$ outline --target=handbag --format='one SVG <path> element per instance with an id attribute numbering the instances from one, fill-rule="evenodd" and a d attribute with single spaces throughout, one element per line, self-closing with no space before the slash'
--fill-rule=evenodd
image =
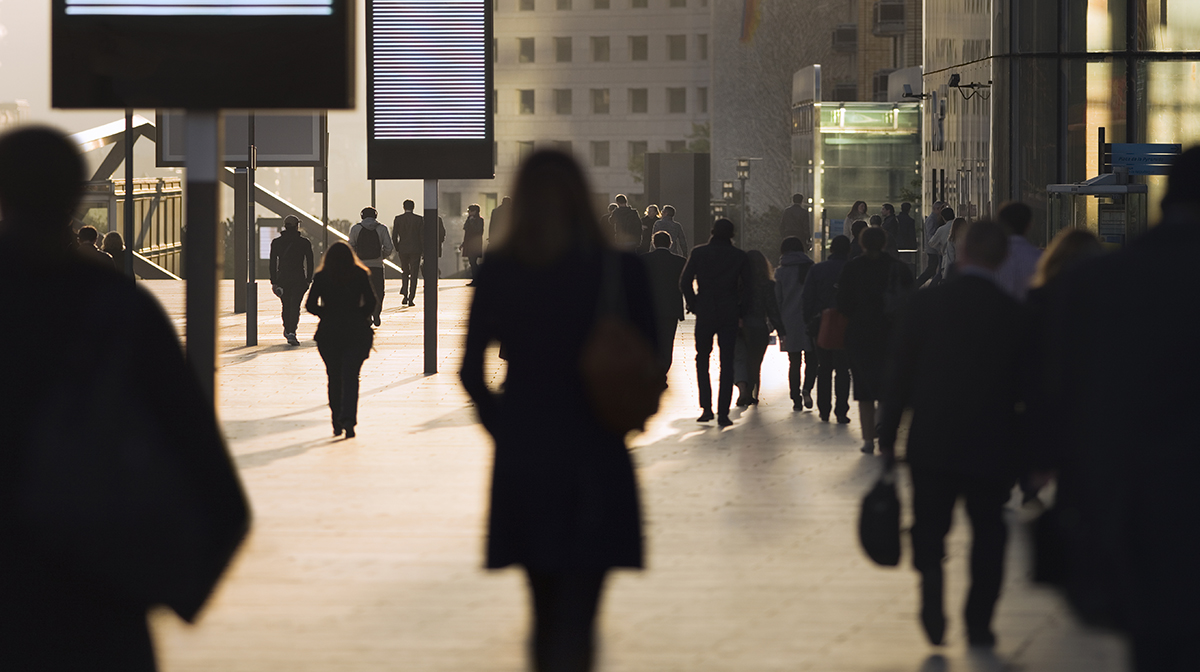
<path id="1" fill-rule="evenodd" d="M 859 522 L 859 534 L 860 542 L 865 552 L 875 563 L 884 566 L 893 567 L 899 564 L 901 553 L 900 526 L 900 504 L 896 489 L 896 467 L 889 464 L 873 487 L 863 498 L 861 508 Z"/>
<path id="2" fill-rule="evenodd" d="M 817 347 L 826 350 L 841 350 L 845 348 L 845 333 L 849 321 L 848 317 L 835 308 L 828 308 L 821 312 L 819 332 L 817 338 Z"/>
<path id="3" fill-rule="evenodd" d="M 604 256 L 600 291 L 595 322 L 582 350 L 580 369 L 592 410 L 602 426 L 621 436 L 633 430 L 643 430 L 648 418 L 658 411 L 661 394 L 666 388 L 666 375 L 658 363 L 651 343 L 629 320 L 620 268 L 621 258 L 616 253 L 606 252 Z"/>

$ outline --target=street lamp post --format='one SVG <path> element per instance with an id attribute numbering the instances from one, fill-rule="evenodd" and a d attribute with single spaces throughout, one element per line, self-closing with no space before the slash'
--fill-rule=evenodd
<path id="1" fill-rule="evenodd" d="M 738 240 L 741 241 L 745 230 L 747 219 L 747 206 L 746 183 L 749 178 L 750 168 L 750 159 L 746 158 L 739 158 L 737 161 L 737 178 L 740 182 L 741 190 L 741 222 L 738 233 Z"/>

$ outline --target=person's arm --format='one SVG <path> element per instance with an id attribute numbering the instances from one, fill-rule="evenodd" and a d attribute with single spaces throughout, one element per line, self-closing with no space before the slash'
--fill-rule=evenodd
<path id="1" fill-rule="evenodd" d="M 494 437 L 497 433 L 501 416 L 500 397 L 488 389 L 483 370 L 484 358 L 487 347 L 499 337 L 492 314 L 495 303 L 491 295 L 491 284 L 488 269 L 489 263 L 481 267 L 476 289 L 471 304 L 463 358 L 459 376 L 466 391 L 474 403 L 481 423 Z"/>
<path id="2" fill-rule="evenodd" d="M 387 259 L 393 252 L 395 248 L 394 248 L 391 237 L 385 226 L 380 226 L 378 232 L 377 232 L 381 239 L 382 250 L 381 259 Z"/>
<path id="3" fill-rule="evenodd" d="M 814 270 L 817 266 L 810 267 L 805 278 L 803 288 L 801 294 L 802 315 L 807 324 L 818 317 L 819 313 L 817 306 L 819 296 L 817 288 L 818 281 L 814 276 Z"/>
<path id="4" fill-rule="evenodd" d="M 393 226 L 391 232 L 391 236 L 393 244 L 393 249 L 397 248 L 403 239 L 401 221 L 401 216 L 397 216 L 394 220 Z"/>
<path id="5" fill-rule="evenodd" d="M 273 287 L 277 286 L 277 267 L 279 262 L 280 254 L 275 240 L 273 240 L 270 247 L 269 260 L 269 274 L 270 282 Z"/>
<path id="6" fill-rule="evenodd" d="M 323 311 L 323 307 L 320 302 L 321 294 L 321 287 L 322 283 L 314 279 L 314 281 L 306 299 L 305 307 L 306 311 L 319 317 Z"/>
<path id="7" fill-rule="evenodd" d="M 306 278 L 306 284 L 311 284 L 314 273 L 314 254 L 311 242 L 310 242 L 305 246 Z"/>
<path id="8" fill-rule="evenodd" d="M 774 328 L 779 337 L 785 337 L 787 333 L 781 314 L 777 297 L 778 284 L 774 282 L 770 282 L 770 286 L 765 291 L 766 296 L 765 298 L 767 317 L 769 321 Z"/>
<path id="9" fill-rule="evenodd" d="M 695 266 L 695 258 L 693 254 L 688 258 L 680 278 L 680 289 L 683 296 L 685 309 L 688 312 L 694 312 L 696 295 L 693 286 L 696 277 Z"/>
<path id="10" fill-rule="evenodd" d="M 369 318 L 374 315 L 374 311 L 378 301 L 370 282 L 370 275 L 366 272 L 360 272 L 356 274 L 358 281 L 358 290 L 361 302 L 360 310 L 364 317 Z"/>
<path id="11" fill-rule="evenodd" d="M 929 322 L 924 316 L 919 300 L 915 300 L 902 314 L 889 346 L 889 355 L 885 369 L 884 384 L 880 400 L 879 444 L 881 453 L 886 456 L 893 456 L 898 429 L 904 411 L 910 404 L 923 342 L 922 326 Z"/>

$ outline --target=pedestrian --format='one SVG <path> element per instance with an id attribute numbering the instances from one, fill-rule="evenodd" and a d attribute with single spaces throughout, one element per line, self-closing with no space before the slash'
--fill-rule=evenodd
<path id="1" fill-rule="evenodd" d="M 720 353 L 720 367 L 717 415 L 718 425 L 723 427 L 733 425 L 729 417 L 734 383 L 735 347 L 740 324 L 750 308 L 752 283 L 751 271 L 745 252 L 733 246 L 734 225 L 729 219 L 721 218 L 714 223 L 709 242 L 692 250 L 680 280 L 680 285 L 687 309 L 696 315 L 695 339 L 699 400 L 702 413 L 697 422 L 708 422 L 714 418 L 712 407 L 712 385 L 709 373 L 709 361 L 715 337 Z"/>
<path id="2" fill-rule="evenodd" d="M 115 269 L 124 273 L 124 261 L 125 247 L 121 234 L 115 231 L 110 231 L 103 236 L 101 249 L 112 257 Z"/>
<path id="3" fill-rule="evenodd" d="M 781 316 L 777 300 L 773 269 L 761 251 L 751 250 L 746 253 L 751 272 L 750 306 L 743 319 L 738 335 L 738 340 L 745 353 L 745 378 L 735 375 L 735 383 L 740 392 L 737 405 L 744 408 L 759 403 L 761 372 L 761 365 L 768 347 L 771 333 L 776 331 L 781 339 L 786 337 L 787 331 Z"/>
<path id="4" fill-rule="evenodd" d="M 679 281 L 687 261 L 685 258 L 670 252 L 671 242 L 670 235 L 663 230 L 653 235 L 655 250 L 640 257 L 646 268 L 653 294 L 660 356 L 659 363 L 664 372 L 669 371 L 673 360 L 673 347 L 678 324 L 685 319 L 682 294 Z"/>
<path id="5" fill-rule="evenodd" d="M 864 201 L 856 201 L 846 216 L 843 225 L 844 229 L 848 229 L 857 221 L 864 221 L 869 220 L 868 207 Z"/>
<path id="6" fill-rule="evenodd" d="M 793 194 L 792 203 L 783 212 L 780 223 L 780 240 L 790 237 L 797 237 L 804 245 L 803 251 L 811 250 L 812 238 L 812 228 L 811 217 L 805 202 L 805 197 L 801 194 Z"/>
<path id="7" fill-rule="evenodd" d="M 822 348 L 817 344 L 824 310 L 837 308 L 836 299 L 839 279 L 848 257 L 850 242 L 846 236 L 835 236 L 830 243 L 830 259 L 812 266 L 805 280 L 802 294 L 803 314 L 810 341 L 815 350 L 817 363 L 816 387 L 817 391 L 816 403 L 820 419 L 824 422 L 828 421 L 832 409 L 839 424 L 848 424 L 850 420 L 848 416 L 851 382 L 848 355 L 844 349 L 831 350 Z M 836 389 L 836 407 L 831 398 L 831 385 Z"/>
<path id="8" fill-rule="evenodd" d="M 863 249 L 860 243 L 860 237 L 862 232 L 869 226 L 868 221 L 863 219 L 853 221 L 850 227 L 850 234 L 851 246 L 848 255 L 848 259 L 853 259 L 863 255 Z"/>
<path id="9" fill-rule="evenodd" d="M 471 203 L 468 207 L 468 212 L 463 227 L 463 242 L 460 247 L 463 257 L 467 259 L 470 267 L 471 279 L 467 286 L 474 286 L 478 275 L 479 263 L 483 253 L 483 245 L 484 223 L 480 213 L 480 205 Z"/>
<path id="10" fill-rule="evenodd" d="M 394 218 L 391 236 L 402 274 L 402 305 L 407 306 L 415 305 L 414 299 L 417 288 L 421 260 L 424 250 L 424 218 L 414 213 L 415 203 L 411 200 L 405 200 L 402 205 L 404 212 Z"/>
<path id="11" fill-rule="evenodd" d="M 995 275 L 1007 253 L 1008 235 L 1000 224 L 984 219 L 969 225 L 960 241 L 959 276 L 912 298 L 897 332 L 881 407 L 880 451 L 892 460 L 902 412 L 913 410 L 906 455 L 913 483 L 912 563 L 921 576 L 920 620 L 930 643 L 941 646 L 946 626 L 943 592 L 944 539 L 950 529 L 957 499 L 964 498 L 972 529 L 971 582 L 964 610 L 967 640 L 970 646 L 992 648 L 997 641 L 990 625 L 1002 585 L 1007 527 L 1002 513 L 1017 475 L 1025 466 L 1018 438 L 1016 409 L 1021 402 L 1021 350 L 1023 322 L 1020 306 L 997 285 Z"/>
<path id="12" fill-rule="evenodd" d="M 362 221 L 351 227 L 348 237 L 349 244 L 359 260 L 369 269 L 371 285 L 376 295 L 376 299 L 372 321 L 375 326 L 381 325 L 381 314 L 384 295 L 384 259 L 388 258 L 394 250 L 391 237 L 386 227 L 377 220 L 378 214 L 374 207 L 366 207 L 361 212 Z"/>
<path id="13" fill-rule="evenodd" d="M 672 243 L 671 252 L 680 256 L 687 257 L 691 250 L 682 224 L 675 220 L 676 210 L 673 206 L 667 205 L 662 208 L 661 217 L 654 225 L 653 233 L 664 231 L 671 235 Z"/>
<path id="14" fill-rule="evenodd" d="M 904 202 L 901 205 L 901 210 L 897 217 L 898 222 L 896 238 L 899 249 L 903 251 L 913 251 L 917 250 L 918 246 L 915 221 L 911 214 L 912 203 Z"/>
<path id="15" fill-rule="evenodd" d="M 98 232 L 94 227 L 85 225 L 80 228 L 77 233 L 78 243 L 77 252 L 90 262 L 106 268 L 115 269 L 113 257 L 97 247 L 98 237 Z"/>
<path id="16" fill-rule="evenodd" d="M 957 218 L 953 208 L 946 206 L 940 210 L 939 215 L 942 219 L 942 223 L 931 236 L 927 248 L 927 252 L 936 254 L 938 258 L 938 269 L 930 281 L 930 285 L 937 285 L 947 274 L 948 270 L 944 264 L 944 257 L 948 245 L 949 235 L 952 229 L 952 224 Z"/>
<path id="17" fill-rule="evenodd" d="M 939 283 L 952 277 L 957 273 L 956 262 L 960 239 L 967 225 L 966 219 L 962 217 L 957 217 L 946 227 L 948 232 L 944 243 L 942 260 L 940 264 L 941 270 L 938 277 Z"/>
<path id="18" fill-rule="evenodd" d="M 881 227 L 888 233 L 889 239 L 889 246 L 894 247 L 898 253 L 899 243 L 899 219 L 897 216 L 893 205 L 889 203 L 884 203 L 881 207 L 880 215 L 881 219 Z"/>
<path id="19" fill-rule="evenodd" d="M 776 300 L 786 335 L 781 337 L 781 350 L 787 352 L 789 361 L 789 388 L 794 412 L 813 407 L 811 392 L 816 382 L 817 372 L 814 344 L 807 327 L 803 301 L 807 278 L 815 262 L 805 253 L 806 247 L 802 238 L 791 236 L 783 239 L 780 249 L 781 255 L 778 268 L 774 273 Z"/>
<path id="20" fill-rule="evenodd" d="M 619 207 L 617 203 L 613 202 L 607 206 L 607 210 L 603 215 L 600 220 L 602 228 L 610 238 L 610 239 L 615 246 L 618 242 L 615 224 L 613 220 L 612 215 L 616 210 Z"/>
<path id="21" fill-rule="evenodd" d="M 924 221 L 923 228 L 926 262 L 925 267 L 921 273 L 916 279 L 915 284 L 919 287 L 924 286 L 926 282 L 932 279 L 939 269 L 942 251 L 933 249 L 931 245 L 932 238 L 936 231 L 945 223 L 940 214 L 946 203 L 942 201 L 936 201 L 933 205 L 931 213 Z"/>
<path id="22" fill-rule="evenodd" d="M 845 341 L 853 376 L 854 398 L 858 401 L 864 453 L 873 454 L 875 446 L 876 403 L 881 392 L 890 334 L 907 295 L 912 289 L 913 279 L 909 268 L 884 252 L 886 233 L 879 227 L 869 227 L 860 235 L 865 254 L 846 263 L 839 278 L 836 302 L 838 310 L 848 318 Z"/>
<path id="23" fill-rule="evenodd" d="M 636 211 L 628 205 L 627 197 L 623 194 L 617 194 L 614 200 L 618 207 L 610 213 L 610 219 L 614 232 L 614 238 L 617 242 L 617 248 L 623 251 L 635 252 L 642 237 L 641 220 Z"/>
<path id="24" fill-rule="evenodd" d="M 997 220 L 1010 231 L 1010 252 L 1003 265 L 998 272 L 998 280 L 1010 295 L 1020 302 L 1024 300 L 1037 267 L 1042 251 L 1028 240 L 1027 235 L 1032 223 L 1032 210 L 1027 204 L 1020 202 L 1010 202 L 1002 206 L 997 213 Z"/>
<path id="25" fill-rule="evenodd" d="M 311 242 L 300 231 L 298 218 L 294 215 L 288 215 L 279 236 L 271 241 L 269 261 L 269 275 L 273 292 L 282 301 L 282 318 L 285 338 L 290 345 L 298 345 L 297 332 L 301 306 L 305 294 L 312 282 L 314 270 L 314 260 Z"/>
<path id="26" fill-rule="evenodd" d="M 659 209 L 657 205 L 651 204 L 645 210 L 641 219 L 642 231 L 642 238 L 639 244 L 639 251 L 644 252 L 649 252 L 654 250 L 654 246 L 652 242 L 652 237 L 654 233 L 653 228 L 655 223 L 659 218 Z"/>
<path id="27" fill-rule="evenodd" d="M 581 356 L 598 314 L 604 264 L 617 257 L 627 319 L 638 333 L 653 344 L 656 339 L 651 292 L 642 263 L 633 255 L 614 252 L 593 211 L 583 172 L 572 158 L 557 151 L 538 151 L 523 164 L 517 176 L 511 230 L 481 270 L 472 302 L 460 379 L 475 405 L 479 420 L 495 442 L 486 552 L 488 569 L 523 565 L 533 599 L 532 668 L 538 672 L 585 672 L 593 668 L 594 624 L 607 571 L 616 567 L 640 568 L 643 564 L 642 528 L 635 471 L 623 437 L 602 426 L 591 406 L 580 369 Z M 485 351 L 494 341 L 507 350 L 508 374 L 501 392 L 490 390 L 484 370 Z"/>
<path id="28" fill-rule="evenodd" d="M 3 428 L 0 498 L 0 669 L 49 671 L 108 670 L 151 672 L 157 669 L 149 621 L 151 610 L 164 606 L 193 623 L 247 531 L 250 511 L 214 411 L 157 300 L 126 277 L 87 261 L 71 250 L 71 218 L 82 198 L 87 174 L 75 141 L 49 128 L 25 126 L 0 137 L 0 305 L 4 306 L 5 328 L 0 329 L 0 424 Z"/>
<path id="29" fill-rule="evenodd" d="M 505 195 L 500 204 L 493 208 L 489 218 L 487 232 L 488 246 L 490 247 L 493 242 L 499 242 L 502 238 L 506 236 L 511 220 L 511 198 Z"/>
<path id="30" fill-rule="evenodd" d="M 368 357 L 373 344 L 372 318 L 376 313 L 377 297 L 371 285 L 371 271 L 356 256 L 350 246 L 340 242 L 330 245 L 314 278 L 305 306 L 308 312 L 320 318 L 315 337 L 321 357 L 325 365 L 328 381 L 328 397 L 334 437 L 344 433 L 347 439 L 355 437 L 360 372 L 363 363 Z"/>

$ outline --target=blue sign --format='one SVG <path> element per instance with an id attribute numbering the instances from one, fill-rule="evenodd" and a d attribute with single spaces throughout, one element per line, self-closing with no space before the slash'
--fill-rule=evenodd
<path id="1" fill-rule="evenodd" d="M 1111 148 L 1111 165 L 1128 167 L 1130 175 L 1164 175 L 1169 174 L 1171 166 L 1178 155 L 1182 152 L 1181 144 L 1153 143 L 1112 143 Z"/>

